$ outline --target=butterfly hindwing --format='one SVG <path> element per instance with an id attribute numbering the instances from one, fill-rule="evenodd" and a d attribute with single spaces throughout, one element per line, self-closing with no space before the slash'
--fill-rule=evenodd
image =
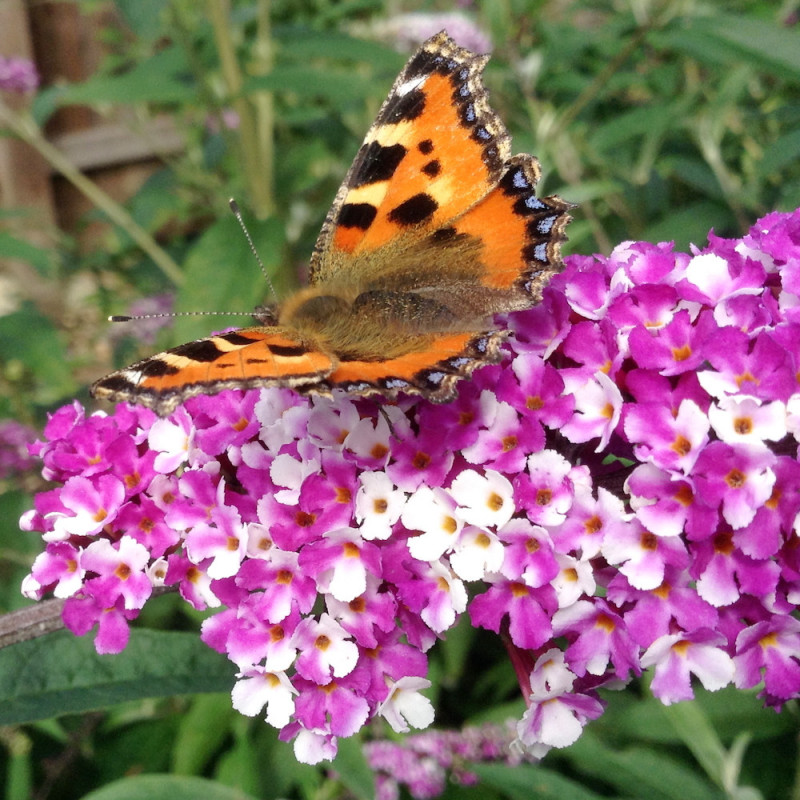
<path id="1" fill-rule="evenodd" d="M 536 197 L 535 190 L 540 174 L 539 162 L 529 154 L 510 157 L 496 186 L 478 203 L 452 223 L 454 235 L 469 237 L 480 242 L 481 272 L 479 282 L 483 287 L 497 291 L 501 303 L 505 295 L 505 306 L 491 311 L 506 311 L 529 307 L 540 300 L 542 290 L 552 276 L 561 269 L 560 243 L 565 240 L 564 230 L 571 218 L 567 212 L 572 206 L 556 196 L 542 198 Z"/>
<path id="2" fill-rule="evenodd" d="M 505 337 L 505 331 L 493 331 L 478 334 L 469 333 L 445 334 L 428 338 L 427 349 L 416 349 L 405 355 L 383 361 L 342 360 L 329 376 L 321 380 L 320 386 L 328 390 L 338 389 L 357 394 L 380 394 L 393 398 L 399 393 L 419 393 L 436 402 L 446 402 L 454 398 L 457 380 L 469 375 L 480 364 L 500 361 L 500 344 Z"/>

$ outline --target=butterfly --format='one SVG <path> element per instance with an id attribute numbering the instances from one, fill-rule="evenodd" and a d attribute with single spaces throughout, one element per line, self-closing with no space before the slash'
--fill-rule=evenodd
<path id="1" fill-rule="evenodd" d="M 425 41 L 397 77 L 338 192 L 325 221 L 310 260 L 309 285 L 276 305 L 254 312 L 257 325 L 199 339 L 145 359 L 96 381 L 91 390 L 93 397 L 140 403 L 165 416 L 189 397 L 236 388 L 281 386 L 329 396 L 337 388 L 356 395 L 416 393 L 438 403 L 453 400 L 457 382 L 482 364 L 499 362 L 506 331 L 495 315 L 536 305 L 551 276 L 562 269 L 560 249 L 572 205 L 555 196 L 540 198 L 534 193 L 541 171 L 535 156 L 511 154 L 509 133 L 490 105 L 481 77 L 489 56 L 473 54 L 442 32 Z"/>

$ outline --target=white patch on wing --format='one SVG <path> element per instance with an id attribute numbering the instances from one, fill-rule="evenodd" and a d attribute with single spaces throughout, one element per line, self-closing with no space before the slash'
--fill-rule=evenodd
<path id="1" fill-rule="evenodd" d="M 405 82 L 397 87 L 395 94 L 402 97 L 423 85 L 429 76 L 427 75 L 422 75 L 411 79 L 411 80 Z"/>

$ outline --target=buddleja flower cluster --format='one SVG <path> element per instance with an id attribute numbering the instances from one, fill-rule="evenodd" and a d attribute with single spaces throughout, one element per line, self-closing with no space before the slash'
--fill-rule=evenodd
<path id="1" fill-rule="evenodd" d="M 682 254 L 666 244 L 624 243 L 608 257 L 571 257 L 537 308 L 513 315 L 506 362 L 477 370 L 452 403 L 437 405 L 418 399 L 309 398 L 281 388 L 194 398 L 165 420 L 134 406 L 88 416 L 77 402 L 54 413 L 35 451 L 56 488 L 38 496 L 22 527 L 41 532 L 45 545 L 22 589 L 28 597 L 67 597 L 63 620 L 78 635 L 97 627 L 96 648 L 106 654 L 125 648 L 128 627 L 157 586 L 176 586 L 192 607 L 220 609 L 203 625 L 202 640 L 228 656 L 239 671 L 232 704 L 246 715 L 263 714 L 305 763 L 333 757 L 339 737 L 349 737 L 378 715 L 399 731 L 430 725 L 434 712 L 424 696 L 429 650 L 466 612 L 472 624 L 503 636 L 528 706 L 515 731 L 520 745 L 535 756 L 571 743 L 603 709 L 598 687 L 626 682 L 652 666 L 652 692 L 666 704 L 692 697 L 692 674 L 707 688 L 763 686 L 763 701 L 777 708 L 800 690 L 800 624 L 793 615 L 800 595 L 800 548 L 796 527 L 800 501 L 800 210 L 765 217 L 741 240 L 710 238 L 707 248 Z"/>

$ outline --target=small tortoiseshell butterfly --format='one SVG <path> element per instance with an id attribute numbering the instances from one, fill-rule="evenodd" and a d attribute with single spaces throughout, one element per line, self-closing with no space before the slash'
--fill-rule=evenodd
<path id="1" fill-rule="evenodd" d="M 442 31 L 425 42 L 409 61 L 394 84 L 336 196 L 311 257 L 309 285 L 275 307 L 254 313 L 258 325 L 191 342 L 151 357 L 99 380 L 91 389 L 94 397 L 141 403 L 165 415 L 189 397 L 234 388 L 282 386 L 325 395 L 338 388 L 357 395 L 416 393 L 440 403 L 454 398 L 456 382 L 482 364 L 497 362 L 505 332 L 492 316 L 529 307 L 540 301 L 542 289 L 562 266 L 559 250 L 571 205 L 555 196 L 538 199 L 533 191 L 541 173 L 537 159 L 529 155 L 511 155 L 509 134 L 490 106 L 480 77 L 488 58 L 462 49 Z"/>

